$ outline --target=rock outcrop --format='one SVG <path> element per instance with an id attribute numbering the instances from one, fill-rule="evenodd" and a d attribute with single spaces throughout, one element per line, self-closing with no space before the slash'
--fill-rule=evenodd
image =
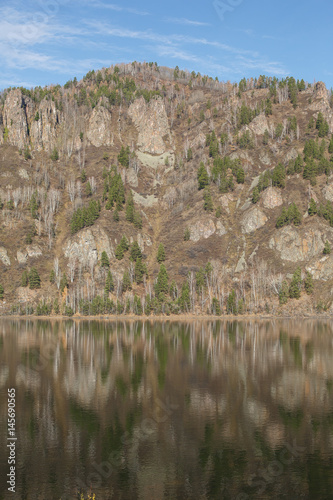
<path id="1" fill-rule="evenodd" d="M 96 147 L 105 146 L 112 146 L 112 117 L 110 112 L 103 106 L 98 105 L 94 108 L 88 122 L 86 135 L 88 140 L 92 145 Z"/>
<path id="2" fill-rule="evenodd" d="M 294 262 L 302 261 L 311 259 L 317 256 L 323 252 L 324 244 L 321 231 L 310 229 L 304 232 L 291 226 L 287 226 L 279 230 L 271 239 L 269 243 L 270 248 L 279 252 L 282 260 Z"/>
<path id="3" fill-rule="evenodd" d="M 243 217 L 241 223 L 242 229 L 242 233 L 248 234 L 257 230 L 264 226 L 268 219 L 264 213 L 258 208 L 254 207 L 247 212 Z"/>
<path id="4" fill-rule="evenodd" d="M 27 143 L 28 135 L 28 126 L 23 97 L 21 92 L 18 88 L 8 93 L 4 104 L 3 113 L 3 124 L 4 128 L 3 132 L 0 136 L 2 142 L 5 141 L 12 145 L 16 146 L 21 149 L 23 149 Z"/>
<path id="5" fill-rule="evenodd" d="M 214 223 L 212 219 L 209 219 L 205 220 L 201 220 L 196 223 L 190 227 L 190 240 L 196 242 L 197 242 L 201 239 L 206 239 L 213 235 L 216 232 L 216 228 Z"/>
<path id="6" fill-rule="evenodd" d="M 4 247 L 0 247 L 0 259 L 4 265 L 5 264 L 6 266 L 10 266 L 11 264 L 7 251 Z"/>
<path id="7" fill-rule="evenodd" d="M 165 136 L 170 136 L 170 131 L 166 112 L 163 100 L 160 98 L 152 99 L 148 104 L 143 97 L 138 98 L 129 106 L 129 115 L 132 119 L 139 133 L 138 138 L 138 147 L 140 151 L 154 155 L 160 155 L 166 152 L 166 145 L 164 141 Z"/>
<path id="8" fill-rule="evenodd" d="M 281 192 L 279 189 L 273 187 L 269 187 L 263 192 L 262 197 L 263 206 L 268 209 L 272 209 L 281 206 L 283 202 Z"/>

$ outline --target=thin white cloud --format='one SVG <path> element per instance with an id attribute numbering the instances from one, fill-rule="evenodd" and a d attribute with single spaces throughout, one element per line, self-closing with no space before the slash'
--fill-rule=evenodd
<path id="1" fill-rule="evenodd" d="M 146 11 L 142 11 L 135 8 L 130 7 L 126 7 L 115 4 L 111 4 L 102 2 L 97 0 L 92 1 L 94 2 L 89 2 L 91 6 L 98 8 L 107 9 L 112 10 L 118 12 L 125 12 L 136 15 L 143 16 L 148 16 L 151 14 L 150 13 Z"/>
<path id="2" fill-rule="evenodd" d="M 166 21 L 167 22 L 183 25 L 196 26 L 200 27 L 207 26 L 211 26 L 211 24 L 210 23 L 192 20 L 191 20 L 184 18 L 167 18 Z"/>

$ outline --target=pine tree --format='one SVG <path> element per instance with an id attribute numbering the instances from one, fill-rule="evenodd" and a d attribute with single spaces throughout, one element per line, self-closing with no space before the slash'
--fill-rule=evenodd
<path id="1" fill-rule="evenodd" d="M 323 250 L 323 254 L 325 255 L 329 255 L 331 252 L 331 246 L 329 242 L 329 241 L 326 240 L 325 245 Z"/>
<path id="2" fill-rule="evenodd" d="M 319 111 L 318 116 L 316 123 L 316 128 L 318 131 L 318 136 L 320 137 L 326 137 L 329 131 L 329 127 L 328 123 L 324 118 L 323 114 L 320 112 Z"/>
<path id="3" fill-rule="evenodd" d="M 148 294 L 147 293 L 145 300 L 144 312 L 146 316 L 149 316 L 151 313 L 152 308 L 150 295 Z"/>
<path id="4" fill-rule="evenodd" d="M 0 283 L 0 300 L 3 300 L 4 296 L 4 289 L 2 285 Z"/>
<path id="5" fill-rule="evenodd" d="M 157 297 L 159 298 L 161 293 L 162 294 L 167 294 L 168 292 L 168 275 L 165 267 L 164 264 L 161 264 L 157 279 L 157 281 L 155 287 L 155 292 Z"/>
<path id="6" fill-rule="evenodd" d="M 120 221 L 119 220 L 119 213 L 117 209 L 115 209 L 113 216 L 113 220 L 116 222 Z"/>
<path id="7" fill-rule="evenodd" d="M 130 256 L 131 260 L 135 262 L 138 259 L 142 259 L 142 253 L 139 245 L 137 241 L 134 241 L 130 249 Z"/>
<path id="8" fill-rule="evenodd" d="M 140 214 L 136 211 L 134 211 L 134 217 L 133 221 L 134 227 L 138 229 L 142 229 L 142 218 Z"/>
<path id="9" fill-rule="evenodd" d="M 165 251 L 164 247 L 162 243 L 161 242 L 158 248 L 157 257 L 157 262 L 160 264 L 166 260 Z"/>
<path id="10" fill-rule="evenodd" d="M 144 275 L 148 276 L 148 273 L 146 265 L 142 263 L 142 259 L 141 258 L 137 258 L 135 266 L 134 277 L 135 275 L 135 280 L 137 284 L 141 284 L 143 281 L 143 279 Z"/>
<path id="11" fill-rule="evenodd" d="M 134 299 L 134 313 L 137 315 L 142 315 L 143 311 L 141 301 L 139 297 L 135 294 Z"/>
<path id="12" fill-rule="evenodd" d="M 313 293 L 313 289 L 314 287 L 312 275 L 307 271 L 306 276 L 304 282 L 304 286 L 307 294 L 310 295 Z"/>
<path id="13" fill-rule="evenodd" d="M 115 252 L 115 256 L 117 260 L 122 260 L 124 256 L 124 252 L 123 248 L 120 244 L 118 245 L 117 246 Z"/>
<path id="14" fill-rule="evenodd" d="M 282 283 L 281 290 L 280 288 L 279 295 L 279 301 L 281 305 L 287 303 L 289 295 L 289 289 L 287 281 L 284 280 Z"/>
<path id="15" fill-rule="evenodd" d="M 331 154 L 333 154 L 333 136 L 332 134 L 328 148 L 328 152 Z"/>
<path id="16" fill-rule="evenodd" d="M 236 175 L 236 179 L 238 184 L 244 184 L 245 180 L 245 173 L 243 168 L 239 168 L 237 171 Z"/>
<path id="17" fill-rule="evenodd" d="M 134 206 L 134 201 L 133 196 L 131 191 L 130 191 L 128 196 L 127 199 L 125 215 L 126 220 L 132 223 L 134 222 L 134 211 L 135 213 Z"/>
<path id="18" fill-rule="evenodd" d="M 25 271 L 27 270 L 23 271 L 21 278 L 21 286 L 23 287 L 27 287 L 29 283 L 29 276 L 27 271 Z"/>
<path id="19" fill-rule="evenodd" d="M 227 304 L 227 314 L 230 314 L 237 315 L 237 307 L 236 294 L 235 290 L 231 290 L 233 291 L 228 295 Z"/>
<path id="20" fill-rule="evenodd" d="M 66 273 L 63 273 L 60 283 L 60 289 L 62 293 L 64 291 L 67 286 L 68 288 L 68 281 Z"/>
<path id="21" fill-rule="evenodd" d="M 258 187 L 256 187 L 253 189 L 252 198 L 252 203 L 255 204 L 259 201 L 260 195 Z"/>
<path id="22" fill-rule="evenodd" d="M 81 182 L 83 183 L 85 182 L 87 177 L 86 178 L 86 173 L 84 169 L 83 169 L 81 173 Z"/>
<path id="23" fill-rule="evenodd" d="M 108 296 L 108 293 L 113 291 L 114 289 L 114 283 L 112 274 L 110 270 L 109 270 L 106 278 L 104 291 Z"/>
<path id="24" fill-rule="evenodd" d="M 85 192 L 87 197 L 93 196 L 92 195 L 92 188 L 90 182 L 88 181 L 86 185 Z"/>
<path id="25" fill-rule="evenodd" d="M 49 279 L 50 283 L 54 284 L 56 279 L 56 277 L 54 269 L 52 269 L 50 275 Z"/>
<path id="26" fill-rule="evenodd" d="M 308 210 L 308 214 L 311 216 L 317 214 L 317 205 L 314 199 L 312 198 L 311 198 Z"/>
<path id="27" fill-rule="evenodd" d="M 191 232 L 190 234 L 190 229 L 188 228 L 186 228 L 184 232 L 184 241 L 188 241 L 190 240 Z"/>
<path id="28" fill-rule="evenodd" d="M 35 289 L 40 288 L 40 282 L 41 282 L 37 269 L 34 267 L 32 267 L 29 274 L 29 285 L 30 289 Z"/>
<path id="29" fill-rule="evenodd" d="M 105 267 L 109 268 L 110 264 L 108 256 L 106 252 L 107 251 L 103 251 L 101 255 L 101 267 Z"/>
<path id="30" fill-rule="evenodd" d="M 37 193 L 34 193 L 31 198 L 30 201 L 29 207 L 31 212 L 31 215 L 33 219 L 36 219 L 38 215 L 38 206 L 37 197 Z"/>
<path id="31" fill-rule="evenodd" d="M 299 266 L 294 273 L 289 287 L 289 297 L 299 299 L 301 294 L 301 286 L 302 282 L 301 273 L 301 269 Z"/>
<path id="32" fill-rule="evenodd" d="M 285 183 L 286 173 L 284 165 L 280 162 L 274 169 L 272 177 L 272 185 L 278 187 L 283 188 L 285 187 Z"/>
<path id="33" fill-rule="evenodd" d="M 130 278 L 129 272 L 126 270 L 123 275 L 122 288 L 123 292 L 125 292 L 132 289 L 132 286 Z"/>
<path id="34" fill-rule="evenodd" d="M 190 294 L 190 289 L 188 281 L 186 280 L 183 284 L 179 299 L 178 298 L 180 309 L 184 312 L 189 312 L 191 307 Z"/>
<path id="35" fill-rule="evenodd" d="M 209 212 L 213 211 L 213 203 L 211 195 L 210 190 L 207 186 L 204 191 L 204 210 L 209 211 Z"/>
<path id="36" fill-rule="evenodd" d="M 209 178 L 208 173 L 203 163 L 204 162 L 201 162 L 199 167 L 197 175 L 198 183 L 198 189 L 201 190 L 205 188 L 209 183 Z"/>

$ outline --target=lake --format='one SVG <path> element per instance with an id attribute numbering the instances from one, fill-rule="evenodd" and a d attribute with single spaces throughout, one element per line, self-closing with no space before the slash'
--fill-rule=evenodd
<path id="1" fill-rule="evenodd" d="M 96 500 L 271 499 L 333 499 L 333 321 L 270 320 L 165 322 L 4 320 L 0 322 L 0 394 L 1 400 L 0 499 L 57 500 L 77 499 L 80 491 L 86 499 L 89 492 L 96 494 Z M 15 489 L 15 493 L 8 491 L 9 458 L 7 412 L 8 389 L 15 389 L 15 438 Z"/>

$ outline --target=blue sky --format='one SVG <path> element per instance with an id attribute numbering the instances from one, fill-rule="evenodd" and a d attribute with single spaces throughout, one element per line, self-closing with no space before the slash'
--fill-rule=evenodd
<path id="1" fill-rule="evenodd" d="M 197 71 L 224 80 L 238 81 L 244 77 L 258 76 L 262 74 L 282 77 L 290 75 L 310 82 L 323 80 L 329 88 L 333 86 L 333 67 L 332 63 L 333 33 L 331 26 L 333 19 L 333 4 L 332 0 L 302 1 L 280 0 L 276 2 L 260 0 L 221 0 L 184 2 L 173 0 L 162 2 L 143 0 L 139 3 L 125 1 L 116 3 L 105 0 L 13 0 L 9 3 L 2 0 L 0 4 L 0 88 L 19 85 L 30 86 L 63 83 L 75 76 L 79 79 L 88 71 L 121 62 L 152 61 L 162 65 Z"/>

